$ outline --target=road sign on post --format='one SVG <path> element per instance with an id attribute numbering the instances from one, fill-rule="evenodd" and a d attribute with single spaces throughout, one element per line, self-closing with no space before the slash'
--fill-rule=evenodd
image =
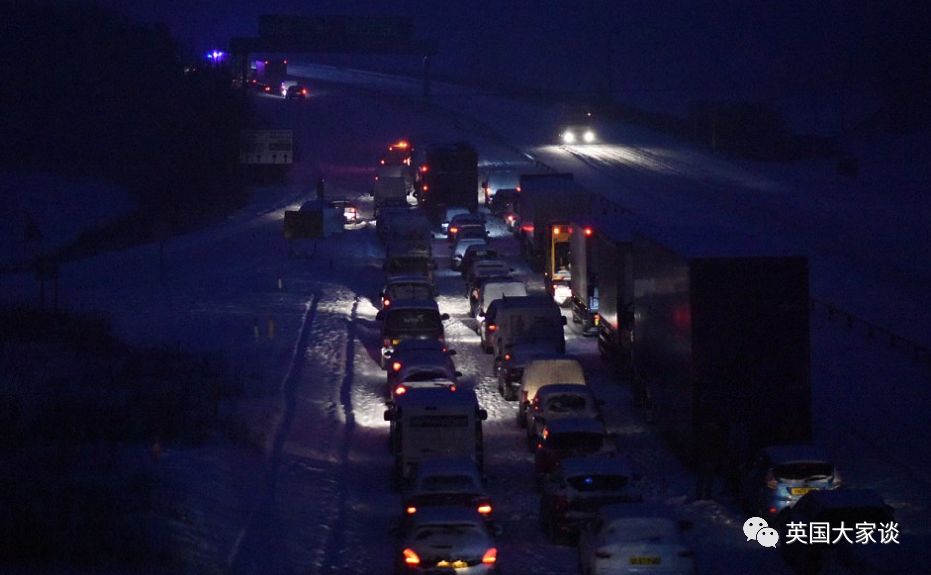
<path id="1" fill-rule="evenodd" d="M 242 130 L 240 138 L 240 163 L 245 164 L 291 164 L 293 160 L 293 130 Z"/>

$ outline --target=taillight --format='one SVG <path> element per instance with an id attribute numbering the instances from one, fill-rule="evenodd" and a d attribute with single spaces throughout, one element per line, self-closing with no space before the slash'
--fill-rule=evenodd
<path id="1" fill-rule="evenodd" d="M 486 503 L 486 504 L 479 505 L 477 509 L 478 513 L 484 515 L 490 515 L 493 509 L 491 505 Z"/>
<path id="2" fill-rule="evenodd" d="M 303 95 L 306 95 L 307 94 L 307 90 L 306 89 L 302 89 L 302 91 L 301 91 Z"/>
<path id="3" fill-rule="evenodd" d="M 485 553 L 482 558 L 482 563 L 488 565 L 494 564 L 497 559 L 497 548 L 489 548 Z"/>
<path id="4" fill-rule="evenodd" d="M 383 307 L 389 307 L 391 304 L 391 300 L 389 299 L 383 299 Z"/>
<path id="5" fill-rule="evenodd" d="M 402 366 L 401 362 L 397 361 L 393 362 L 392 367 L 393 371 L 398 372 L 402 367 Z"/>
<path id="6" fill-rule="evenodd" d="M 511 354 L 507 353 L 504 356 L 504 360 L 506 361 L 510 361 L 512 358 Z"/>
<path id="7" fill-rule="evenodd" d="M 420 559 L 418 555 L 410 548 L 405 548 L 402 553 L 404 558 L 405 565 L 420 565 Z"/>
<path id="8" fill-rule="evenodd" d="M 456 227 L 452 227 L 450 228 L 449 229 L 449 233 L 454 234 L 458 233 L 458 228 Z"/>
<path id="9" fill-rule="evenodd" d="M 512 215 L 508 215 L 507 217 L 507 221 L 510 223 L 513 223 L 515 219 L 516 218 Z"/>
<path id="10" fill-rule="evenodd" d="M 404 394 L 407 392 L 407 388 L 405 386 L 401 385 L 395 388 L 395 395 L 399 396 Z"/>
<path id="11" fill-rule="evenodd" d="M 412 515 L 416 513 L 417 512 L 417 508 L 413 506 L 408 506 L 405 511 L 408 515 Z"/>
<path id="12" fill-rule="evenodd" d="M 497 327 L 496 324 L 492 323 L 488 323 L 486 326 L 487 331 L 492 332 L 496 331 Z"/>
<path id="13" fill-rule="evenodd" d="M 450 387 L 449 385 L 449 390 L 453 392 L 455 392 L 457 390 L 457 386 L 455 385 L 451 385 Z"/>

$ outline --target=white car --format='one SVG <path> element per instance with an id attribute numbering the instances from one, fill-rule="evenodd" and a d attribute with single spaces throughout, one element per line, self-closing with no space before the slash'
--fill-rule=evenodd
<path id="1" fill-rule="evenodd" d="M 569 384 L 548 384 L 538 389 L 534 399 L 525 411 L 526 419 L 528 447 L 532 453 L 548 421 L 572 417 L 584 417 L 603 421 L 600 409 L 603 402 L 596 399 L 587 385 Z"/>
<path id="2" fill-rule="evenodd" d="M 631 513 L 631 505 L 622 503 L 602 507 L 595 520 L 584 529 L 579 538 L 579 562 L 582 575 L 621 575 L 650 573 L 676 575 L 691 575 L 695 573 L 693 552 L 683 541 L 681 533 L 682 526 L 673 519 L 648 515 L 638 516 Z"/>
<path id="3" fill-rule="evenodd" d="M 401 538 L 395 568 L 395 575 L 412 574 L 454 573 L 458 575 L 489 575 L 498 573 L 498 551 L 491 532 L 480 514 L 472 509 L 456 506 L 426 508 L 412 516 Z"/>

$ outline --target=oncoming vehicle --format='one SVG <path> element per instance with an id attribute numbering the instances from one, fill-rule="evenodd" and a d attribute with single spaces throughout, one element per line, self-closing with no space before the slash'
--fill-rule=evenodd
<path id="1" fill-rule="evenodd" d="M 434 459 L 457 458 L 467 458 L 472 460 L 480 470 L 484 469 L 482 423 L 487 417 L 487 412 L 480 408 L 475 393 L 466 389 L 453 390 L 446 388 L 429 387 L 414 389 L 396 397 L 393 408 L 385 411 L 385 420 L 390 422 L 390 442 L 395 458 L 394 480 L 396 485 L 402 486 L 413 476 L 420 462 Z"/>
<path id="2" fill-rule="evenodd" d="M 581 144 L 589 144 L 596 143 L 597 139 L 591 113 L 589 112 L 578 112 L 566 116 L 561 123 L 561 126 L 559 134 L 560 142 L 566 145 Z"/>
<path id="3" fill-rule="evenodd" d="M 401 538 L 395 568 L 395 575 L 416 574 L 435 575 L 490 575 L 499 573 L 497 567 L 498 551 L 491 531 L 481 516 L 474 510 L 457 506 L 430 507 L 412 516 Z"/>
<path id="4" fill-rule="evenodd" d="M 809 445 L 783 445 L 767 447 L 755 456 L 745 468 L 740 480 L 740 498 L 747 511 L 766 518 L 774 517 L 787 507 L 792 507 L 803 495 L 816 490 L 832 490 L 841 487 L 842 481 L 832 460 L 822 448 Z"/>
<path id="5" fill-rule="evenodd" d="M 608 504 L 625 502 L 630 503 L 643 501 L 643 497 L 634 480 L 634 476 L 626 459 L 619 457 L 573 457 L 563 460 L 543 485 L 540 506 L 540 518 L 543 529 L 553 540 L 562 535 L 575 535 L 584 526 L 595 518 L 600 507 Z"/>
<path id="6" fill-rule="evenodd" d="M 473 509 L 487 521 L 492 520 L 493 508 L 491 499 L 484 487 L 482 476 L 471 459 L 437 459 L 423 462 L 419 464 L 410 489 L 403 495 L 403 515 L 410 517 L 430 507 L 443 506 L 459 506 Z"/>
<path id="7" fill-rule="evenodd" d="M 528 446 L 532 452 L 538 441 L 543 429 L 549 421 L 572 417 L 582 417 L 603 421 L 599 406 L 604 403 L 596 399 L 587 385 L 569 384 L 549 384 L 540 388 L 526 410 L 526 422 Z"/>
<path id="8" fill-rule="evenodd" d="M 445 335 L 443 321 L 450 319 L 448 314 L 440 314 L 436 302 L 431 300 L 406 300 L 395 304 L 378 312 L 375 319 L 382 322 L 382 343 L 381 364 L 383 369 L 387 367 L 387 362 L 392 356 L 395 347 L 402 341 L 408 339 L 425 339 L 434 340 L 445 343 Z"/>
<path id="9" fill-rule="evenodd" d="M 694 552 L 686 544 L 682 536 L 682 530 L 690 527 L 691 523 L 657 515 L 655 510 L 642 508 L 637 504 L 616 503 L 601 507 L 594 520 L 587 524 L 580 534 L 578 543 L 580 572 L 584 575 L 631 575 L 647 573 L 659 573 L 673 575 L 693 575 L 695 571 Z"/>

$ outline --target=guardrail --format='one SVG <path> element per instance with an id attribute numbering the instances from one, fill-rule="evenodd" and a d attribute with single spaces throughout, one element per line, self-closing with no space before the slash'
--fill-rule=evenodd
<path id="1" fill-rule="evenodd" d="M 829 302 L 814 298 L 809 298 L 812 311 L 823 310 L 826 314 L 828 319 L 841 322 L 847 329 L 854 331 L 860 330 L 867 339 L 886 342 L 890 348 L 896 348 L 905 351 L 916 363 L 922 363 L 931 369 L 931 350 L 927 347 L 906 337 L 899 335 L 884 327 L 862 318 Z"/>

